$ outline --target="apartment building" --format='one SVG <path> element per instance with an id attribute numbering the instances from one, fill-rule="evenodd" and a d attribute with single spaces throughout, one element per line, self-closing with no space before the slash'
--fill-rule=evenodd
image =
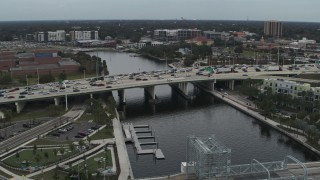
<path id="1" fill-rule="evenodd" d="M 265 22 L 264 23 L 264 34 L 268 36 L 279 37 L 283 36 L 282 35 L 282 22 L 274 21 L 267 21 Z"/>

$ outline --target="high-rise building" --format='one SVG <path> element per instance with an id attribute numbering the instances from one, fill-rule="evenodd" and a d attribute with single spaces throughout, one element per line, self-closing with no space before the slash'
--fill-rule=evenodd
<path id="1" fill-rule="evenodd" d="M 70 31 L 71 39 L 72 41 L 85 40 L 96 40 L 100 39 L 98 37 L 98 31 Z"/>
<path id="2" fill-rule="evenodd" d="M 282 35 L 282 22 L 274 21 L 268 21 L 264 22 L 264 34 L 268 36 L 281 37 Z"/>

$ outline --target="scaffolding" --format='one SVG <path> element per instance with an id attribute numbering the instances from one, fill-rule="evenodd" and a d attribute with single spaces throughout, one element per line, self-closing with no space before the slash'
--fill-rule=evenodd
<path id="1" fill-rule="evenodd" d="M 215 138 L 214 135 L 207 137 L 203 137 L 189 136 L 187 143 L 187 162 L 185 163 L 187 179 L 192 178 L 203 180 L 222 179 L 226 179 L 238 177 L 251 177 L 251 179 L 285 180 L 308 180 L 308 170 L 306 166 L 301 162 L 297 159 L 289 155 L 282 161 L 264 162 L 262 163 L 255 159 L 252 160 L 250 164 L 231 165 L 231 150 L 226 147 Z M 288 161 L 293 161 L 303 170 L 303 174 L 299 174 L 291 173 L 288 167 Z M 277 174 L 278 171 L 281 174 Z"/>
<path id="2" fill-rule="evenodd" d="M 231 156 L 231 150 L 226 147 L 215 138 L 214 135 L 207 137 L 200 137 L 192 136 L 188 137 L 187 146 L 187 164 L 192 164 L 194 173 L 198 179 L 211 179 L 217 175 L 222 174 L 227 174 L 230 172 Z M 189 166 L 187 166 L 186 169 L 187 175 L 189 170 Z"/>

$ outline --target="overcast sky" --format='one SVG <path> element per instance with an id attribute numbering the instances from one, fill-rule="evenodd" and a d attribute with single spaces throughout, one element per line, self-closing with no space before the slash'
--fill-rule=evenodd
<path id="1" fill-rule="evenodd" d="M 179 19 L 182 17 L 185 19 L 220 20 L 251 20 L 269 20 L 292 21 L 301 21 L 320 22 L 320 0 L 0 0 L 0 21 L 25 20 L 70 20 L 93 19 Z"/>

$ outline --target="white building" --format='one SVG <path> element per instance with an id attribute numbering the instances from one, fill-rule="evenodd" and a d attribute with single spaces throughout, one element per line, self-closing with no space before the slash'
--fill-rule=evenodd
<path id="1" fill-rule="evenodd" d="M 48 39 L 49 43 L 51 41 L 65 41 L 66 32 L 63 30 L 59 30 L 55 31 L 48 31 Z"/>
<path id="2" fill-rule="evenodd" d="M 98 37 L 98 31 L 72 31 L 70 32 L 71 38 L 73 41 L 90 40 L 96 40 L 100 39 Z"/>
<path id="3" fill-rule="evenodd" d="M 45 33 L 43 32 L 38 32 L 37 34 L 36 32 L 36 37 L 37 41 L 42 42 L 46 41 L 45 40 Z"/>

